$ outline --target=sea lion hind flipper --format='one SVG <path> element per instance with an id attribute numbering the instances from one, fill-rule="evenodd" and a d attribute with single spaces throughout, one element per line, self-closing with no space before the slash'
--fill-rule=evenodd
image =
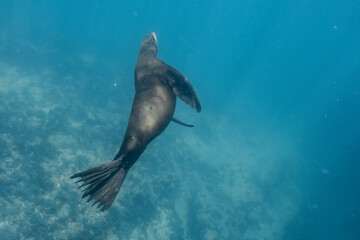
<path id="1" fill-rule="evenodd" d="M 121 167 L 121 162 L 118 160 L 114 160 L 116 161 L 109 162 L 85 171 L 76 174 L 70 177 L 73 178 L 82 178 L 78 182 L 82 182 L 82 185 L 80 187 L 86 186 L 83 192 L 82 198 L 89 196 L 91 197 L 86 201 L 88 202 L 94 199 L 93 205 L 99 203 L 98 207 L 102 207 L 101 211 L 107 210 L 112 204 L 115 199 L 124 180 L 127 172 Z"/>
<path id="2" fill-rule="evenodd" d="M 172 120 L 174 122 L 187 127 L 194 127 L 194 125 L 188 124 L 185 123 L 173 117 Z"/>
<path id="3" fill-rule="evenodd" d="M 172 67 L 164 63 L 166 66 L 165 78 L 167 82 L 172 89 L 175 95 L 178 97 L 193 108 L 194 108 L 199 112 L 201 111 L 201 107 L 200 102 L 196 93 L 193 87 L 189 81 L 187 80 L 185 76 L 178 71 Z"/>

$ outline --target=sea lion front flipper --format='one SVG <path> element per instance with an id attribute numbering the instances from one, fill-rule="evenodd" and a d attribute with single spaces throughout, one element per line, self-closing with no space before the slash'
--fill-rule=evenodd
<path id="1" fill-rule="evenodd" d="M 174 122 L 187 127 L 194 127 L 194 125 L 187 124 L 173 117 L 172 120 Z"/>
<path id="2" fill-rule="evenodd" d="M 177 97 L 178 97 L 193 108 L 195 108 L 199 113 L 201 110 L 201 106 L 197 95 L 193 87 L 189 81 L 187 80 L 185 76 L 178 71 L 172 67 L 164 63 L 166 65 L 165 78 L 165 79 Z"/>

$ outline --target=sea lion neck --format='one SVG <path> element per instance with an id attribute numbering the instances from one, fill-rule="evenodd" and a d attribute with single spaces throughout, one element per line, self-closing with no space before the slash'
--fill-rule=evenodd
<path id="1" fill-rule="evenodd" d="M 150 51 L 148 49 L 144 50 L 145 51 L 139 53 L 138 57 L 138 61 L 144 61 L 156 58 L 157 56 L 157 50 L 156 52 L 152 51 Z"/>

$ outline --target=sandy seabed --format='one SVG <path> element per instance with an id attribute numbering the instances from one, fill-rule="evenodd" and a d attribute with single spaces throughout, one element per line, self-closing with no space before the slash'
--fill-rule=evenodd
<path id="1" fill-rule="evenodd" d="M 130 171 L 113 206 L 104 214 L 81 199 L 81 194 L 76 185 L 69 177 L 73 174 L 111 160 L 119 148 L 126 126 L 129 108 L 122 110 L 110 95 L 103 104 L 88 100 L 92 97 L 99 98 L 91 84 L 81 84 L 81 80 L 92 82 L 85 77 L 76 81 L 73 75 L 61 76 L 51 69 L 29 72 L 22 71 L 20 67 L 0 63 L 0 157 L 0 235 L 8 239 L 246 239 L 280 239 L 287 225 L 296 214 L 300 194 L 294 183 L 286 181 L 290 171 L 285 163 L 298 157 L 289 140 L 281 136 L 274 137 L 271 133 L 261 132 L 251 135 L 242 133 L 240 126 L 218 113 L 204 112 L 198 116 L 194 130 L 172 123 L 164 133 L 151 143 L 139 160 Z M 131 105 L 132 95 L 126 101 L 126 105 Z"/>

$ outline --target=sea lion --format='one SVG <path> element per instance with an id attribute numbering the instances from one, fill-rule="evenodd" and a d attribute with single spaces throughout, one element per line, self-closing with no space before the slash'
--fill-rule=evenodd
<path id="1" fill-rule="evenodd" d="M 189 81 L 178 71 L 157 58 L 158 45 L 155 33 L 151 32 L 144 39 L 141 45 L 135 70 L 135 95 L 128 124 L 122 144 L 119 151 L 113 161 L 106 163 L 94 168 L 76 174 L 70 177 L 75 178 L 80 177 L 81 187 L 85 186 L 83 193 L 82 198 L 89 196 L 88 202 L 94 199 L 94 204 L 99 203 L 98 208 L 102 206 L 101 212 L 107 210 L 112 204 L 129 170 L 138 159 L 150 142 L 166 129 L 171 120 L 186 126 L 193 126 L 181 122 L 173 117 L 176 104 L 176 96 L 200 112 L 201 106 L 198 97 Z"/>

